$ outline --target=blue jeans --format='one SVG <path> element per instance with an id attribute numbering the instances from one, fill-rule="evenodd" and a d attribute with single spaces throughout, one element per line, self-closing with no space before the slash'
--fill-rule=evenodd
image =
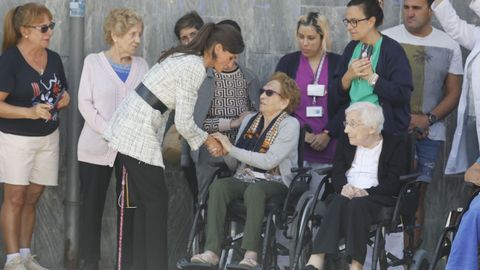
<path id="1" fill-rule="evenodd" d="M 472 201 L 468 210 L 462 217 L 457 233 L 454 239 L 449 258 L 445 270 L 459 270 L 478 269 L 478 244 L 480 240 L 480 195 L 477 195 L 475 199 Z"/>
<path id="2" fill-rule="evenodd" d="M 420 176 L 416 179 L 419 181 L 430 183 L 432 180 L 434 170 L 439 151 L 442 145 L 443 141 L 432 140 L 428 138 L 423 139 L 416 141 L 416 156 L 418 167 L 418 172 L 420 172 Z"/>

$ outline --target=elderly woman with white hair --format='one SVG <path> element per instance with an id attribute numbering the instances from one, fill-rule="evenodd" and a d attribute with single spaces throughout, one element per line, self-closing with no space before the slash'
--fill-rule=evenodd
<path id="1" fill-rule="evenodd" d="M 332 180 L 335 192 L 327 198 L 327 211 L 315 239 L 311 257 L 305 268 L 311 270 L 322 269 L 324 262 L 325 254 L 336 254 L 338 250 L 338 241 L 344 236 L 346 245 L 346 254 L 351 262 L 351 269 L 362 269 L 365 258 L 370 226 L 375 220 L 383 206 L 392 206 L 396 203 L 394 197 L 398 194 L 402 186 L 399 176 L 404 173 L 406 161 L 405 139 L 382 132 L 384 119 L 381 107 L 369 102 L 356 102 L 346 109 L 345 132 L 348 136 L 342 136 L 339 141 L 334 158 Z"/>

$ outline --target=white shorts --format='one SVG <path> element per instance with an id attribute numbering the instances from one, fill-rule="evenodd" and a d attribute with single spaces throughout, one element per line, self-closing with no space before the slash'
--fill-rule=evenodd
<path id="1" fill-rule="evenodd" d="M 16 135 L 0 132 L 0 183 L 6 183 L 14 185 L 28 185 L 31 183 L 47 186 L 54 186 L 58 185 L 59 150 L 59 132 L 58 129 L 49 135 L 33 137 Z"/>

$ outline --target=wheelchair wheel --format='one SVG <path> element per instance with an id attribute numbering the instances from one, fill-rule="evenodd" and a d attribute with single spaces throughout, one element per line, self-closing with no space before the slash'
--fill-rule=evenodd
<path id="1" fill-rule="evenodd" d="M 428 254 L 426 250 L 420 249 L 415 252 L 415 253 L 412 264 L 410 265 L 409 270 L 428 270 L 430 264 Z"/>
<path id="2" fill-rule="evenodd" d="M 430 269 L 435 269 L 437 265 L 442 259 L 446 259 L 449 255 L 451 250 L 452 242 L 449 234 L 454 231 L 454 227 L 450 227 L 444 229 L 438 241 L 433 254 L 431 258 L 431 262 Z"/>
<path id="3" fill-rule="evenodd" d="M 203 220 L 203 216 L 199 216 L 198 219 L 197 223 L 194 229 L 194 233 L 192 241 L 191 252 L 192 250 L 192 255 L 203 253 L 203 249 L 205 244 L 206 239 L 205 230 L 205 224 Z"/>
<path id="4" fill-rule="evenodd" d="M 315 201 L 313 198 L 314 194 L 309 191 L 301 196 L 296 207 L 295 213 L 295 217 L 292 223 L 291 231 L 291 235 L 293 239 L 290 251 L 290 270 L 296 270 L 300 269 L 305 266 L 308 261 L 311 252 L 312 240 L 313 236 L 310 221 Z"/>
<path id="5" fill-rule="evenodd" d="M 277 267 L 277 261 L 275 231 L 275 226 L 271 216 L 267 218 L 267 222 L 264 235 L 263 248 L 262 255 L 262 262 L 261 260 L 262 269 L 266 270 L 271 269 Z"/>

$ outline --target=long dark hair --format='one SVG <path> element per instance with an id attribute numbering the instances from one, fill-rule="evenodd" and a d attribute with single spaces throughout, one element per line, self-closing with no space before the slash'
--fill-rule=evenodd
<path id="1" fill-rule="evenodd" d="M 221 44 L 225 50 L 233 54 L 239 54 L 243 52 L 245 46 L 240 32 L 230 25 L 225 24 L 217 25 L 213 23 L 207 23 L 200 29 L 194 39 L 188 44 L 175 47 L 168 50 L 161 55 L 158 61 L 159 63 L 161 62 L 174 53 L 181 53 L 193 55 L 203 56 L 205 51 L 213 48 L 217 44 Z M 212 58 L 216 58 L 214 54 Z"/>
<path id="2" fill-rule="evenodd" d="M 359 6 L 363 9 L 364 15 L 368 18 L 374 17 L 376 18 L 375 27 L 379 27 L 383 22 L 384 16 L 383 10 L 380 5 L 378 1 L 379 0 L 351 0 L 347 5 L 347 7 L 354 6 Z"/>

